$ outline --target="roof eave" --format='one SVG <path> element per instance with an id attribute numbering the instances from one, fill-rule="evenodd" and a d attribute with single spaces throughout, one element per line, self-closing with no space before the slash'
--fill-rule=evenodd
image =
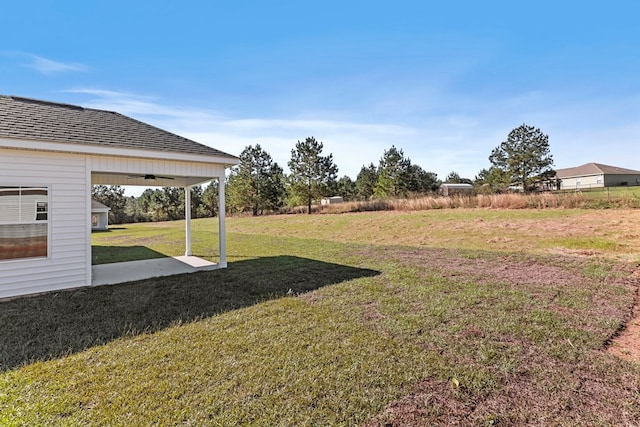
<path id="1" fill-rule="evenodd" d="M 128 157 L 161 160 L 187 161 L 192 162 L 222 164 L 226 167 L 231 167 L 238 164 L 239 160 L 237 157 L 229 155 L 227 156 L 153 150 L 149 149 L 134 149 L 119 147 L 111 147 L 98 145 L 54 142 L 1 137 L 0 140 L 0 148 L 67 153 L 105 156 Z"/>

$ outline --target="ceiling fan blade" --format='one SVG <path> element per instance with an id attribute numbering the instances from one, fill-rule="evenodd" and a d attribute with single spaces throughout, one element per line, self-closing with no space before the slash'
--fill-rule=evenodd
<path id="1" fill-rule="evenodd" d="M 128 175 L 128 178 L 133 179 L 139 178 L 143 178 L 144 180 L 153 181 L 157 179 L 161 179 L 172 180 L 176 179 L 174 177 L 166 176 L 159 176 L 152 174 L 147 174 L 143 175 Z"/>

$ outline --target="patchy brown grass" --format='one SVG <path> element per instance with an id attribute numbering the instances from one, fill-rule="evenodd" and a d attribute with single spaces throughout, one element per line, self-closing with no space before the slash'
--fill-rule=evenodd
<path id="1" fill-rule="evenodd" d="M 366 423 L 365 427 L 458 426 L 519 426 L 542 425 L 565 426 L 588 425 L 636 425 L 637 415 L 634 408 L 611 408 L 611 402 L 620 399 L 625 399 L 633 389 L 627 385 L 634 382 L 631 374 L 618 376 L 619 385 L 603 382 L 600 377 L 594 375 L 591 367 L 580 364 L 556 362 L 552 364 L 532 354 L 525 364 L 555 375 L 563 375 L 567 382 L 564 387 L 555 387 L 524 369 L 519 374 L 503 385 L 499 393 L 490 393 L 480 398 L 449 381 L 430 377 L 415 385 L 408 395 L 390 404 L 383 412 Z"/>
<path id="2" fill-rule="evenodd" d="M 630 319 L 619 332 L 619 334 L 613 338 L 608 350 L 612 354 L 624 359 L 640 364 L 640 287 L 636 287 L 635 291 L 636 293 L 635 305 L 630 316 Z M 640 268 L 633 275 L 640 278 Z"/>
<path id="3" fill-rule="evenodd" d="M 0 374 L 0 425 L 339 425 L 400 426 L 498 425 L 509 426 L 640 425 L 640 365 L 612 355 L 616 340 L 628 331 L 640 280 L 636 272 L 640 259 L 640 210 L 592 211 L 559 209 L 505 210 L 476 208 L 402 212 L 377 212 L 343 215 L 300 215 L 229 219 L 229 269 L 108 287 L 81 289 L 0 303 L 0 352 L 6 371 Z M 160 252 L 181 246 L 182 235 L 154 227 L 163 245 L 151 249 Z M 194 227 L 215 223 L 195 220 Z M 170 242 L 173 233 L 180 243 Z"/>
<path id="4" fill-rule="evenodd" d="M 450 347 L 444 349 L 430 339 L 423 340 L 420 335 L 427 331 L 408 333 L 390 329 L 392 334 L 400 334 L 433 351 L 437 351 L 460 369 L 457 375 L 454 368 L 449 378 L 433 376 L 413 385 L 408 395 L 392 402 L 379 414 L 366 423 L 366 427 L 497 425 L 517 426 L 534 425 L 636 425 L 640 420 L 640 408 L 619 403 L 640 398 L 640 383 L 635 370 L 625 369 L 623 362 L 606 357 L 606 350 L 615 332 L 607 338 L 606 333 L 618 319 L 627 319 L 632 309 L 626 297 L 639 288 L 640 280 L 630 265 L 613 263 L 593 264 L 593 260 L 562 256 L 555 259 L 509 255 L 481 256 L 441 250 L 389 249 L 384 256 L 443 278 L 448 283 L 468 283 L 479 290 L 478 296 L 461 309 L 465 313 L 441 319 L 448 325 L 449 334 L 445 339 Z M 501 297 L 488 291 L 499 283 L 502 294 L 523 293 L 525 297 L 520 308 L 502 306 Z M 392 315 L 382 316 L 375 305 L 364 309 L 363 321 L 378 325 L 391 322 Z M 559 331 L 537 335 L 533 321 L 557 323 Z M 415 303 L 418 298 L 406 290 L 395 288 L 394 295 L 409 293 L 405 297 Z M 444 288 L 440 291 L 450 295 L 461 290 Z M 528 312 L 546 313 L 542 317 L 528 316 Z M 578 334 L 561 331 L 566 326 Z M 492 357 L 496 359 L 487 367 L 486 362 Z M 456 310 L 447 306 L 447 315 Z M 506 310 L 514 310 L 511 319 Z M 585 345 L 592 349 L 582 353 Z"/>
<path id="5" fill-rule="evenodd" d="M 351 215 L 289 215 L 254 218 L 233 218 L 228 223 L 229 230 L 241 233 L 268 235 L 283 235 L 337 242 L 364 243 L 379 245 L 401 245 L 415 247 L 480 249 L 493 251 L 602 257 L 631 262 L 640 262 L 640 210 L 524 209 L 520 210 L 476 209 L 478 208 L 422 211 L 365 212 Z"/>

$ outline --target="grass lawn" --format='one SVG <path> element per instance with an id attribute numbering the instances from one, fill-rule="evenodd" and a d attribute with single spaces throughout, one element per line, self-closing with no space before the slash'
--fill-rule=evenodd
<path id="1" fill-rule="evenodd" d="M 94 288 L 86 288 L 0 302 L 0 426 L 158 425 L 213 426 L 245 425 L 284 426 L 299 425 L 640 425 L 640 365 L 607 354 L 606 347 L 630 316 L 639 283 L 634 270 L 640 260 L 640 211 L 522 210 L 516 211 L 458 209 L 403 213 L 394 212 L 228 219 L 228 269 Z M 183 254 L 183 222 L 131 225 L 94 235 L 94 263 Z M 194 222 L 194 255 L 215 260 L 217 252 L 216 220 L 198 220 Z"/>

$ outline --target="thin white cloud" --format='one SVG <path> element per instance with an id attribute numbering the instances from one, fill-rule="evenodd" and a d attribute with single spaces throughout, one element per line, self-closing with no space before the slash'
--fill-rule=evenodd
<path id="1" fill-rule="evenodd" d="M 113 111 L 123 114 L 134 116 L 155 117 L 175 123 L 182 121 L 189 123 L 193 123 L 195 121 L 205 123 L 212 120 L 220 120 L 220 116 L 211 111 L 196 110 L 179 106 L 170 106 L 164 105 L 158 102 L 156 97 L 142 95 L 126 92 L 100 89 L 86 88 L 74 88 L 63 91 L 66 93 L 71 93 L 91 96 L 91 99 L 81 104 L 85 107 Z"/>
<path id="2" fill-rule="evenodd" d="M 84 72 L 90 68 L 84 64 L 76 63 L 55 61 L 50 59 L 35 55 L 29 54 L 28 56 L 32 61 L 24 65 L 46 75 L 70 72 Z"/>
<path id="3" fill-rule="evenodd" d="M 426 170 L 437 173 L 439 178 L 444 179 L 449 172 L 455 171 L 465 178 L 474 178 L 481 169 L 489 167 L 488 158 L 492 149 L 507 137 L 509 131 L 524 122 L 538 127 L 550 136 L 551 150 L 558 167 L 569 167 L 592 161 L 635 169 L 639 168 L 633 159 L 640 157 L 640 129 L 626 120 L 618 123 L 597 121 L 597 117 L 612 116 L 632 103 L 600 105 L 594 103 L 568 102 L 548 94 L 523 94 L 499 101 L 487 101 L 480 106 L 466 104 L 468 108 L 457 111 L 451 109 L 427 116 L 418 122 L 367 122 L 349 119 L 346 115 L 338 120 L 327 119 L 327 114 L 304 112 L 304 117 L 229 117 L 211 109 L 197 109 L 165 103 L 156 98 L 129 93 L 97 89 L 75 89 L 67 91 L 91 97 L 85 106 L 120 112 L 237 156 L 248 145 L 260 144 L 285 170 L 296 141 L 312 136 L 324 143 L 325 154 L 332 153 L 341 175 L 347 175 L 355 179 L 362 166 L 371 163 L 377 164 L 383 153 L 393 145 L 403 150 L 406 156 Z"/>
<path id="4" fill-rule="evenodd" d="M 285 169 L 296 141 L 312 136 L 324 143 L 326 154 L 333 153 L 341 173 L 355 176 L 363 164 L 377 163 L 383 152 L 393 144 L 399 146 L 401 142 L 412 139 L 417 131 L 413 128 L 395 124 L 373 123 L 364 123 L 340 120 L 285 118 L 232 118 L 226 117 L 213 110 L 199 110 L 178 105 L 165 105 L 153 97 L 136 95 L 132 93 L 90 88 L 75 88 L 64 92 L 91 96 L 90 101 L 80 103 L 86 107 L 115 111 L 134 117 L 154 125 L 237 156 L 248 145 L 260 144 Z"/>

